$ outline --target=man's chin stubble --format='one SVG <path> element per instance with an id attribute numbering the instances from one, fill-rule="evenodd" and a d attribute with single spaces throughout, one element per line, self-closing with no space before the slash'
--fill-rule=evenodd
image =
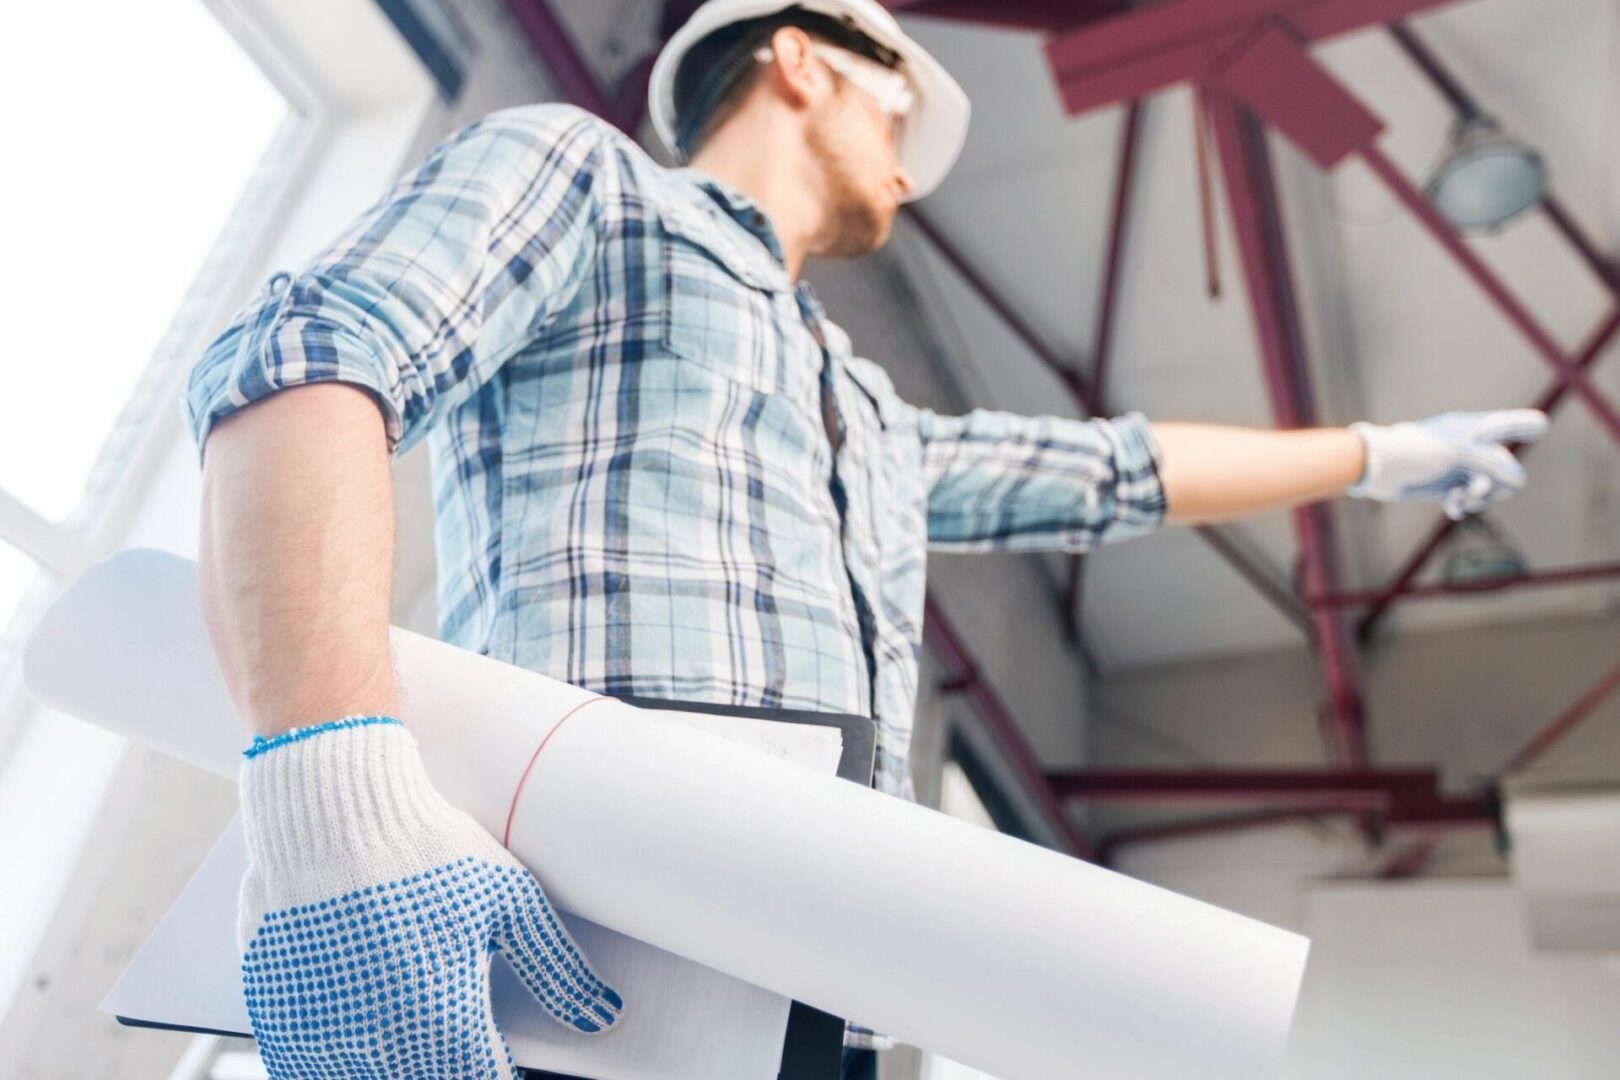
<path id="1" fill-rule="evenodd" d="M 858 209 L 851 209 L 842 214 L 836 242 L 825 256 L 835 258 L 858 258 L 875 252 L 887 243 L 893 218 L 878 212 L 872 207 L 864 206 Z"/>

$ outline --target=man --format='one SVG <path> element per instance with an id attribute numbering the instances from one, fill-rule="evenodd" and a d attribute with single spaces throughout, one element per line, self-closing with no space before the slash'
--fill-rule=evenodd
<path id="1" fill-rule="evenodd" d="M 1523 484 L 1522 470 L 1500 444 L 1539 435 L 1540 413 L 1449 414 L 1420 424 L 1281 432 L 1150 422 L 1140 415 L 1085 421 L 981 411 L 954 418 L 903 403 L 878 365 L 858 358 L 798 274 L 806 256 L 858 257 L 884 244 L 898 206 L 936 187 L 960 149 L 968 108 L 958 87 L 873 0 L 711 0 L 668 45 L 651 80 L 653 120 L 685 167 L 665 170 L 611 126 L 571 106 L 539 105 L 500 111 L 452 135 L 311 265 L 245 308 L 199 361 L 186 396 L 191 426 L 206 455 L 201 572 L 209 629 L 235 703 L 256 735 L 241 772 L 250 861 L 241 902 L 244 985 L 256 1036 L 273 1077 L 510 1076 L 514 1066 L 488 1011 L 488 954 L 498 948 L 559 1022 L 586 1033 L 606 1033 L 628 1006 L 581 957 L 532 875 L 428 783 L 398 699 L 388 648 L 392 505 L 387 460 L 427 436 L 434 465 L 441 635 L 449 642 L 601 692 L 861 713 L 878 722 L 876 787 L 912 798 L 907 761 L 923 614 L 925 550 L 1081 550 L 1175 521 L 1205 521 L 1337 496 L 1435 499 L 1462 515 Z M 870 1076 L 879 1035 L 851 1025 L 846 1074 Z"/>

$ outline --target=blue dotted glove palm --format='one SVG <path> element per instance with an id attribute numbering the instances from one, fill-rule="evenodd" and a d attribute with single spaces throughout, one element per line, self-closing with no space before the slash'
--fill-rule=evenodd
<path id="1" fill-rule="evenodd" d="M 272 1078 L 509 1080 L 517 1074 L 511 1053 L 490 1012 L 489 964 L 498 950 L 552 1017 L 572 1030 L 593 1034 L 607 1030 L 621 1015 L 623 1000 L 594 974 L 551 907 L 537 879 L 469 815 L 449 804 L 430 783 L 411 732 L 391 717 L 355 717 L 295 730 L 249 747 L 241 774 L 243 824 L 251 860 L 241 888 L 238 931 L 246 1005 L 262 1058 Z"/>
<path id="2" fill-rule="evenodd" d="M 1347 491 L 1351 496 L 1384 500 L 1428 500 L 1441 502 L 1445 513 L 1454 520 L 1480 512 L 1487 504 L 1524 486 L 1525 470 L 1505 445 L 1535 441 L 1547 431 L 1546 414 L 1532 408 L 1478 412 L 1450 412 L 1419 421 L 1383 426 L 1360 423 L 1350 425 L 1366 445 L 1366 467 L 1360 480 Z"/>

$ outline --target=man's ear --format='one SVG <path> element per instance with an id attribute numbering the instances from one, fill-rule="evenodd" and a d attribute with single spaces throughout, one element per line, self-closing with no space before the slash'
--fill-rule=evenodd
<path id="1" fill-rule="evenodd" d="M 824 67 L 816 61 L 811 51 L 812 40 L 803 29 L 793 26 L 786 26 L 776 29 L 769 42 L 775 55 L 767 74 L 780 94 L 795 108 L 808 108 L 832 90 L 832 85 Z"/>

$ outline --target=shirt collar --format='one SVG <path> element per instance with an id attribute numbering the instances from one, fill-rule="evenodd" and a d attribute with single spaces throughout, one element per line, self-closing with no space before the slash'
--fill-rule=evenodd
<path id="1" fill-rule="evenodd" d="M 670 169 L 671 173 L 702 190 L 733 219 L 761 242 L 785 272 L 785 258 L 774 228 L 768 217 L 751 197 L 712 175 L 690 167 Z"/>

